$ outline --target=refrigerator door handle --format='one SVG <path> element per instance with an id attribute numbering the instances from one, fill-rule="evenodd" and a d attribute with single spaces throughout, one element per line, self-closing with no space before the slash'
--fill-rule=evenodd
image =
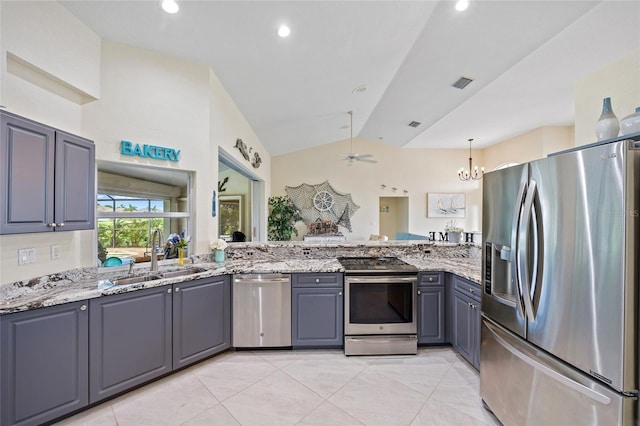
<path id="1" fill-rule="evenodd" d="M 528 188 L 523 207 L 523 216 L 520 221 L 518 232 L 517 263 L 517 270 L 518 280 L 522 286 L 521 291 L 524 304 L 525 315 L 529 322 L 535 321 L 535 314 L 533 309 L 533 305 L 531 297 L 531 287 L 528 260 L 528 249 L 529 227 L 532 219 L 533 211 L 533 205 L 537 190 L 537 186 L 535 181 L 531 181 Z M 535 255 L 537 260 L 537 247 Z M 537 245 L 537 238 L 535 240 Z"/>
<path id="2" fill-rule="evenodd" d="M 527 189 L 527 182 L 523 182 L 521 185 L 516 198 L 516 206 L 512 220 L 511 238 L 510 257 L 510 270 L 512 283 L 515 283 L 515 288 L 518 293 L 515 298 L 516 306 L 521 317 L 525 318 L 525 313 L 522 304 L 522 296 L 523 290 L 518 276 L 517 269 L 518 236 L 518 231 L 521 218 L 522 207 Z"/>
<path id="3" fill-rule="evenodd" d="M 557 381 L 563 385 L 568 387 L 584 395 L 585 396 L 602 404 L 607 405 L 612 402 L 610 398 L 578 382 L 567 377 L 555 370 L 545 365 L 523 353 L 500 336 L 495 330 L 493 325 L 486 321 L 484 323 L 493 336 L 492 337 L 505 349 L 538 371 Z"/>

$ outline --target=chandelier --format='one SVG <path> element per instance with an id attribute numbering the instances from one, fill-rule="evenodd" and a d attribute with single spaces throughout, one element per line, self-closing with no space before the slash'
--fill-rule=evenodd
<path id="1" fill-rule="evenodd" d="M 471 147 L 471 143 L 474 139 L 468 139 L 469 145 L 469 166 L 468 170 L 464 170 L 464 168 L 460 168 L 458 171 L 458 176 L 460 180 L 464 181 L 477 180 L 482 179 L 484 172 L 484 167 L 478 168 L 478 166 L 473 167 L 472 162 Z"/>

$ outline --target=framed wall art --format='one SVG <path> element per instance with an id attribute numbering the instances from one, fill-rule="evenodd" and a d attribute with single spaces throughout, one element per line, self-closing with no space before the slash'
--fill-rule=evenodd
<path id="1" fill-rule="evenodd" d="M 434 218 L 461 218 L 465 217 L 466 206 L 464 193 L 427 193 L 427 217 Z"/>

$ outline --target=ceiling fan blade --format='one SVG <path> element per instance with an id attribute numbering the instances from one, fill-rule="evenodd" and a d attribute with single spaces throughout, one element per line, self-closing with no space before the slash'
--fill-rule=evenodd
<path id="1" fill-rule="evenodd" d="M 377 160 L 365 159 L 361 158 L 359 159 L 357 160 L 359 161 L 373 164 L 377 163 Z"/>
<path id="2" fill-rule="evenodd" d="M 356 155 L 356 157 L 360 159 L 373 157 L 373 155 L 371 154 L 359 154 L 361 155 Z"/>

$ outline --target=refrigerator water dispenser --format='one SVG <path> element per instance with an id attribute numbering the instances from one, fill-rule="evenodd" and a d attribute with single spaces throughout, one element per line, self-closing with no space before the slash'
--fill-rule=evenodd
<path id="1" fill-rule="evenodd" d="M 516 298 L 516 290 L 512 279 L 510 258 L 511 258 L 510 247 L 497 243 L 485 242 L 485 293 L 500 299 L 509 304 L 515 304 Z"/>

